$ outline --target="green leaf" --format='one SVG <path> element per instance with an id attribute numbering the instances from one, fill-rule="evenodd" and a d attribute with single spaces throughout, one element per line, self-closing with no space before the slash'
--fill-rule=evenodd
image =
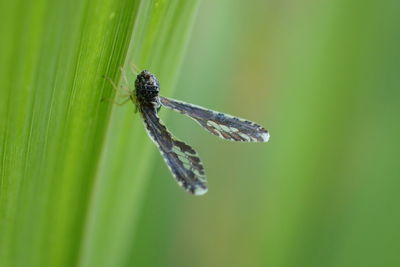
<path id="1" fill-rule="evenodd" d="M 150 155 L 154 152 L 132 105 L 118 107 L 106 100 L 114 96 L 112 85 L 103 76 L 118 81 L 120 75 L 119 69 L 122 65 L 130 81 L 130 88 L 135 77 L 129 67 L 134 64 L 141 69 L 147 68 L 156 74 L 162 82 L 163 95 L 170 92 L 175 82 L 197 6 L 197 1 L 133 1 L 101 0 L 23 1 L 0 2 L 0 32 L 2 39 L 0 46 L 0 184 L 0 257 L 2 266 L 124 266 L 135 238 L 135 221 L 141 206 L 141 200 L 146 191 L 146 173 L 151 166 Z"/>

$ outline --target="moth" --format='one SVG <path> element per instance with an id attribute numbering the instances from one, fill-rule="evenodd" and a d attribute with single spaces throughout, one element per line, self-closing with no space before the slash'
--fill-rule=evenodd
<path id="1" fill-rule="evenodd" d="M 171 134 L 161 121 L 158 115 L 158 111 L 163 107 L 174 110 L 191 118 L 212 134 L 227 140 L 243 142 L 267 142 L 269 139 L 269 133 L 265 128 L 253 122 L 223 113 L 207 109 L 202 107 L 165 97 L 159 95 L 160 89 L 160 84 L 157 78 L 147 70 L 143 70 L 137 76 L 135 82 L 135 90 L 129 90 L 129 99 L 134 103 L 142 118 L 148 135 L 158 148 L 168 167 L 175 178 L 178 184 L 188 192 L 195 195 L 203 195 L 208 191 L 207 182 L 203 165 L 197 153 L 192 147 L 181 141 Z"/>

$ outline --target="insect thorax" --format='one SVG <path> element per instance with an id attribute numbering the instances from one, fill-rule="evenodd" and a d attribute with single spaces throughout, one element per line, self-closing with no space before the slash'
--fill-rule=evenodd
<path id="1" fill-rule="evenodd" d="M 143 103 L 147 103 L 156 101 L 157 98 L 159 93 L 159 82 L 155 76 L 146 70 L 143 70 L 142 72 L 138 74 L 135 82 L 136 96 L 139 102 Z"/>

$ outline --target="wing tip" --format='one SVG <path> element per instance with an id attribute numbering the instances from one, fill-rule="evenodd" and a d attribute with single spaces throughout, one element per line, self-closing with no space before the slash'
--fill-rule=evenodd
<path id="1" fill-rule="evenodd" d="M 193 193 L 194 195 L 199 196 L 206 194 L 208 192 L 208 188 L 204 186 L 205 187 L 199 187 L 201 186 L 194 188 Z"/>
<path id="2" fill-rule="evenodd" d="M 265 131 L 265 132 L 261 134 L 262 142 L 268 142 L 270 138 L 270 135 L 268 131 Z"/>

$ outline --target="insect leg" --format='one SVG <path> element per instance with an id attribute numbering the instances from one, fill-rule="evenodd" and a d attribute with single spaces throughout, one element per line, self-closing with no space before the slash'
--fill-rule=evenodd
<path id="1" fill-rule="evenodd" d="M 128 87 L 124 86 L 120 85 L 122 86 L 117 86 L 114 81 L 110 78 L 104 75 L 103 74 L 103 78 L 107 79 L 111 84 L 114 90 L 119 94 L 120 94 L 120 89 L 122 89 L 127 93 L 126 96 L 132 95 L 131 94 L 131 93 Z"/>
<path id="2" fill-rule="evenodd" d="M 139 69 L 135 64 L 131 63 L 130 66 L 131 70 L 133 74 L 138 75 L 140 71 Z"/>
<path id="3" fill-rule="evenodd" d="M 125 83 L 128 87 L 129 83 L 125 70 L 121 67 L 120 66 L 120 70 Z"/>
<path id="4" fill-rule="evenodd" d="M 102 101 L 108 101 L 116 105 L 121 106 L 127 103 L 130 99 L 131 98 L 127 98 L 123 100 L 120 102 L 116 101 L 112 99 L 103 98 Z"/>

